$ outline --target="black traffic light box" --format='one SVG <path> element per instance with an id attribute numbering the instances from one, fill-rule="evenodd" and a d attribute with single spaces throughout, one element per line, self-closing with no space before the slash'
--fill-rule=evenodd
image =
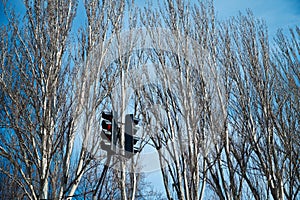
<path id="1" fill-rule="evenodd" d="M 138 130 L 139 129 L 138 125 L 139 121 L 139 119 L 133 117 L 133 114 L 127 114 L 125 117 L 125 153 L 126 155 L 133 154 L 134 154 L 140 151 L 136 148 L 133 146 L 141 139 L 139 138 L 134 136 Z"/>

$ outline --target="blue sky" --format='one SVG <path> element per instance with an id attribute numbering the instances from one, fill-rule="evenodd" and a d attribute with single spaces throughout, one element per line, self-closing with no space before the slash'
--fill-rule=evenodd
<path id="1" fill-rule="evenodd" d="M 296 25 L 300 26 L 300 0 L 215 0 L 215 5 L 217 16 L 224 19 L 229 17 L 238 15 L 239 11 L 245 12 L 246 9 L 249 8 L 251 9 L 256 17 L 266 20 L 270 35 L 274 35 L 278 28 L 282 28 L 286 30 Z"/>
<path id="2" fill-rule="evenodd" d="M 215 0 L 215 7 L 218 18 L 224 19 L 229 17 L 238 15 L 239 11 L 245 12 L 247 8 L 251 9 L 256 17 L 262 18 L 266 20 L 269 29 L 269 33 L 273 36 L 278 28 L 282 28 L 285 30 L 296 25 L 300 25 L 300 0 Z M 0 24 L 6 23 L 6 18 L 3 11 L 3 5 L 1 0 L 0 3 Z M 13 7 L 18 9 L 22 8 L 21 4 L 22 0 L 11 0 L 10 3 Z M 137 4 L 142 5 L 144 4 L 145 0 L 136 0 Z"/>

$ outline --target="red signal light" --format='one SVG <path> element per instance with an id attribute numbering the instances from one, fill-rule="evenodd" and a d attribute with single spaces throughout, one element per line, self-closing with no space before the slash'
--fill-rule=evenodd
<path id="1" fill-rule="evenodd" d="M 102 121 L 102 128 L 108 130 L 106 131 L 110 131 L 111 133 L 112 129 L 112 124 L 110 123 L 106 123 L 106 121 Z"/>

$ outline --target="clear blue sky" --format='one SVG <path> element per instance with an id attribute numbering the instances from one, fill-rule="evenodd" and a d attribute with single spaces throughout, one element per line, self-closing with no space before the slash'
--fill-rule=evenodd
<path id="1" fill-rule="evenodd" d="M 236 16 L 240 10 L 241 11 L 244 12 L 247 8 L 251 9 L 256 17 L 262 18 L 266 20 L 269 30 L 270 34 L 273 35 L 276 33 L 277 28 L 281 28 L 286 29 L 290 27 L 294 27 L 296 25 L 300 25 L 300 0 L 215 0 L 215 5 L 217 16 L 222 19 L 232 16 Z M 3 11 L 3 5 L 1 0 L 0 3 L 0 24 L 6 23 L 6 18 Z M 22 0 L 13 0 L 9 2 L 13 7 L 18 9 L 23 8 L 22 4 Z M 142 6 L 146 0 L 136 0 L 137 4 Z"/>
<path id="2" fill-rule="evenodd" d="M 278 28 L 282 28 L 286 30 L 296 25 L 300 26 L 300 0 L 215 0 L 215 6 L 218 17 L 222 18 L 226 18 L 230 16 L 236 16 L 240 10 L 241 11 L 244 12 L 247 8 L 251 9 L 256 17 L 260 18 L 265 19 L 271 35 L 275 34 Z"/>

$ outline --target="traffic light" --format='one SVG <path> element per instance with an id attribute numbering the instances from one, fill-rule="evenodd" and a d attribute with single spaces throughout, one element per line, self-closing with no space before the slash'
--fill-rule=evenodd
<path id="1" fill-rule="evenodd" d="M 141 139 L 139 138 L 134 136 L 138 130 L 139 129 L 138 125 L 139 121 L 139 119 L 133 117 L 133 114 L 129 114 L 125 116 L 125 151 L 125 155 L 129 155 L 129 156 L 136 153 L 140 151 L 139 148 L 134 147 L 135 144 Z"/>
<path id="2" fill-rule="evenodd" d="M 117 132 L 118 130 L 116 121 L 113 117 L 113 116 L 112 112 L 102 112 L 101 118 L 102 116 L 102 121 L 101 125 L 102 127 L 101 136 L 102 140 L 100 144 L 101 144 L 101 148 L 106 151 L 110 151 L 110 150 L 114 151 L 117 139 Z"/>

